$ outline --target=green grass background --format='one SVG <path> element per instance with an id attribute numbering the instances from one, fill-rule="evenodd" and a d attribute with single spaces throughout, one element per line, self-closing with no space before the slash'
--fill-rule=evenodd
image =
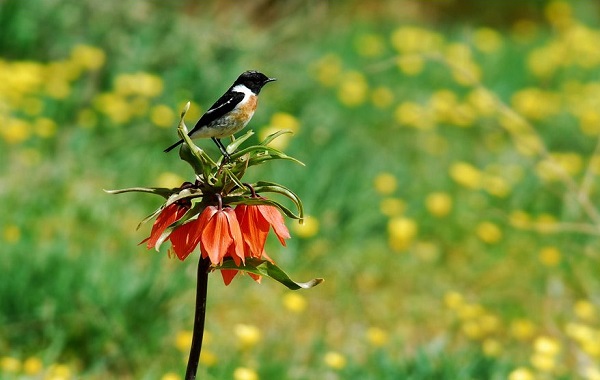
<path id="1" fill-rule="evenodd" d="M 261 379 L 461 379 L 600 378 L 599 253 L 600 220 L 594 219 L 600 157 L 596 149 L 600 128 L 599 97 L 600 65 L 593 54 L 600 41 L 599 8 L 594 1 L 462 2 L 395 1 L 326 3 L 322 2 L 205 2 L 6 0 L 0 4 L 0 68 L 22 84 L 16 66 L 32 61 L 47 69 L 43 82 L 21 97 L 17 87 L 0 86 L 0 359 L 0 378 L 86 378 L 181 379 L 187 352 L 176 345 L 177 337 L 192 328 L 196 255 L 182 262 L 137 245 L 149 233 L 148 225 L 136 231 L 137 223 L 159 206 L 160 199 L 147 195 L 106 195 L 102 189 L 158 185 L 165 174 L 190 181 L 192 173 L 176 155 L 161 152 L 176 139 L 176 119 L 165 129 L 152 121 L 153 106 L 166 105 L 175 116 L 189 99 L 205 111 L 242 70 L 256 69 L 279 79 L 261 92 L 260 106 L 249 127 L 260 132 L 278 111 L 292 115 L 300 125 L 285 151 L 305 163 L 306 168 L 280 161 L 256 169 L 248 178 L 281 182 L 299 194 L 309 215 L 319 223 L 315 235 L 294 234 L 286 249 L 270 243 L 268 253 L 296 280 L 325 277 L 325 283 L 299 294 L 308 306 L 298 313 L 283 306 L 289 292 L 266 278 L 260 286 L 245 276 L 224 287 L 218 275 L 210 277 L 206 348 L 217 360 L 201 363 L 201 379 L 229 379 L 239 367 L 251 369 Z M 143 71 L 161 79 L 163 89 L 151 96 L 129 97 L 125 112 L 143 110 L 122 123 L 112 120 L 97 105 L 104 94 L 113 94 L 119 77 Z M 98 47 L 104 54 L 105 64 L 67 79 L 68 95 L 56 97 L 46 88 L 60 75 L 48 68 L 69 61 L 75 45 Z M 405 27 L 417 27 L 417 47 L 430 32 L 444 39 L 433 51 L 406 54 L 424 65 L 416 74 L 395 65 L 403 51 L 394 42 L 394 32 Z M 476 85 L 457 82 L 452 69 L 464 70 L 470 62 L 479 67 L 482 89 L 498 98 L 489 116 L 468 107 L 453 113 L 455 106 L 465 104 Z M 441 90 L 450 90 L 458 100 L 447 113 L 467 119 L 466 126 L 437 114 L 430 100 Z M 535 51 L 556 44 L 560 59 L 542 50 L 553 70 L 537 75 L 530 62 Z M 257 326 L 262 337 L 252 348 L 243 346 L 234 326 L 241 324 Z M 431 193 L 443 193 L 451 203 L 450 213 L 437 217 L 426 201 Z M 543 164 L 562 168 L 590 202 L 586 204 L 565 178 L 546 180 Z M 476 40 L 483 27 L 501 40 L 499 48 L 486 52 Z M 469 173 L 452 174 L 456 163 L 467 163 L 480 172 L 479 185 L 468 187 Z M 520 143 L 534 134 L 547 150 L 530 154 Z M 401 104 L 421 105 L 423 112 L 412 127 Z M 514 133 L 503 122 L 510 113 L 530 124 Z M 378 87 L 392 95 L 389 104 L 377 105 L 370 99 Z M 463 61 L 448 58 L 453 46 L 465 47 L 471 56 Z M 531 87 L 549 96 L 530 96 L 521 101 L 514 95 Z M 346 360 L 337 366 L 324 360 L 333 351 Z M 41 117 L 56 123 L 49 130 L 35 125 Z M 380 342 L 368 338 L 374 327 L 386 337 Z M 199 142 L 210 154 L 218 154 L 211 141 Z M 31 358 L 43 363 L 38 372 L 26 365 Z M 543 257 L 548 248 L 559 254 L 555 261 Z M 355 96 L 344 84 L 360 84 Z M 377 189 L 384 177 L 396 183 Z M 378 44 L 376 55 L 360 54 Z M 521 334 L 516 326 L 524 321 L 530 324 Z M 353 96 L 356 104 L 343 103 L 344 95 Z M 517 211 L 528 228 L 514 222 Z M 21 127 L 9 127 L 16 119 L 24 123 Z M 329 69 L 325 82 L 318 75 Z"/>

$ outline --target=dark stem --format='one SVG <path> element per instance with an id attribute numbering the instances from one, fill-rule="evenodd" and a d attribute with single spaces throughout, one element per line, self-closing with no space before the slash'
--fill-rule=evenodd
<path id="1" fill-rule="evenodd" d="M 193 334 L 189 357 L 186 371 L 185 380 L 194 380 L 196 377 L 202 345 L 204 329 L 206 308 L 208 277 L 210 264 L 210 260 L 207 258 L 200 258 L 198 265 L 197 280 L 197 288 Z"/>

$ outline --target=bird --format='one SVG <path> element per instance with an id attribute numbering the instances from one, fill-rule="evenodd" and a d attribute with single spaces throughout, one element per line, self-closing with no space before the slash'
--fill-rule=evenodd
<path id="1" fill-rule="evenodd" d="M 215 143 L 225 158 L 230 159 L 229 155 L 220 139 L 234 134 L 245 128 L 251 119 L 257 107 L 257 98 L 263 86 L 277 79 L 271 78 L 260 72 L 254 70 L 250 70 L 242 73 L 222 96 L 211 106 L 207 112 L 203 114 L 194 127 L 188 134 L 191 139 L 202 138 L 211 138 Z M 163 151 L 168 152 L 183 143 L 183 139 L 178 141 Z"/>

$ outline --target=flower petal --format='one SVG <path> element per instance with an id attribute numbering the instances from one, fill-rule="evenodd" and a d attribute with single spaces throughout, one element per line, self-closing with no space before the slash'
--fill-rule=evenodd
<path id="1" fill-rule="evenodd" d="M 211 208 L 210 206 L 205 208 L 198 218 L 182 225 L 175 229 L 171 234 L 170 238 L 173 249 L 180 260 L 183 260 L 193 251 L 200 241 L 202 231 L 209 220 L 216 211 L 216 207 Z"/>
<path id="2" fill-rule="evenodd" d="M 288 239 L 291 237 L 289 231 L 285 225 L 283 217 L 279 211 L 275 206 L 265 205 L 258 205 L 259 210 L 262 215 L 272 227 L 280 242 L 284 247 L 286 244 L 284 239 Z"/>
<path id="3" fill-rule="evenodd" d="M 243 263 L 244 261 L 244 254 L 242 233 L 241 232 L 239 223 L 234 210 L 228 207 L 223 210 L 226 217 L 228 221 L 230 233 L 233 240 L 233 254 L 240 258 Z M 239 259 L 235 264 L 239 265 Z"/>
<path id="4" fill-rule="evenodd" d="M 230 284 L 233 279 L 238 273 L 238 271 L 236 270 L 232 270 L 226 269 L 228 270 L 223 269 L 225 270 L 221 270 L 221 274 L 223 278 L 224 283 L 227 287 Z"/>
<path id="5" fill-rule="evenodd" d="M 202 232 L 201 241 L 212 263 L 217 264 L 221 263 L 226 254 L 229 247 L 233 242 L 233 240 L 231 236 L 227 218 L 225 213 L 221 210 L 216 212 L 208 222 Z"/>
<path id="6" fill-rule="evenodd" d="M 264 248 L 270 226 L 266 219 L 264 218 L 255 205 L 245 206 L 247 205 L 242 205 L 244 210 L 243 214 L 237 212 L 237 210 L 240 206 L 236 207 L 236 215 L 238 216 L 243 237 L 246 244 L 250 251 L 248 256 L 255 257 L 259 257 Z"/>
<path id="7" fill-rule="evenodd" d="M 184 207 L 174 203 L 164 208 L 162 211 L 161 211 L 152 227 L 151 232 L 149 237 L 140 243 L 140 244 L 145 242 L 148 249 L 155 247 L 156 243 L 164 231 L 167 227 L 181 218 L 187 211 L 189 207 Z"/>

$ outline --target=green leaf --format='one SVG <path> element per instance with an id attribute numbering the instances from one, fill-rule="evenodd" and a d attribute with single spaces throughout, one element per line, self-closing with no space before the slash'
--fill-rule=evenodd
<path id="1" fill-rule="evenodd" d="M 271 134 L 260 143 L 260 145 L 265 146 L 267 145 L 275 139 L 280 136 L 286 134 L 292 134 L 294 133 L 290 130 L 280 130 L 276 132 L 272 134 Z"/>
<path id="2" fill-rule="evenodd" d="M 241 196 L 229 196 L 227 197 L 223 197 L 223 203 L 230 205 L 242 204 L 251 205 L 269 205 L 277 207 L 281 211 L 288 217 L 294 219 L 303 220 L 303 214 L 297 215 L 289 209 L 280 203 L 276 201 L 264 198 L 252 198 Z"/>
<path id="3" fill-rule="evenodd" d="M 109 194 L 120 194 L 130 192 L 139 192 L 155 194 L 162 196 L 165 198 L 167 198 L 179 189 L 175 188 L 157 188 L 135 187 L 132 188 L 118 189 L 112 190 L 108 190 L 104 189 L 105 192 Z"/>
<path id="4" fill-rule="evenodd" d="M 294 202 L 298 210 L 299 216 L 300 217 L 296 219 L 303 219 L 304 214 L 302 201 L 299 196 L 292 191 L 286 187 L 276 183 L 272 182 L 263 181 L 259 181 L 251 185 L 257 193 L 265 193 L 263 192 L 277 193 L 285 196 Z"/>
<path id="5" fill-rule="evenodd" d="M 254 134 L 254 131 L 250 130 L 247 133 L 240 137 L 235 139 L 226 147 L 226 151 L 231 154 L 232 153 L 236 151 L 243 142 L 244 142 Z"/>
<path id="6" fill-rule="evenodd" d="M 259 156 L 263 156 L 267 159 L 272 159 L 276 158 L 290 160 L 304 166 L 302 162 L 274 148 L 268 146 L 258 145 L 253 145 L 235 153 L 231 155 L 232 160 L 235 160 L 247 154 L 255 153 L 257 155 L 248 159 L 250 160 Z"/>
<path id="7" fill-rule="evenodd" d="M 313 279 L 307 282 L 298 282 L 294 281 L 280 268 L 275 264 L 268 261 L 255 258 L 247 258 L 244 265 L 236 266 L 233 260 L 225 260 L 222 265 L 212 267 L 216 270 L 227 269 L 239 270 L 271 278 L 279 282 L 291 290 L 308 289 L 313 287 L 325 281 L 321 278 Z"/>

